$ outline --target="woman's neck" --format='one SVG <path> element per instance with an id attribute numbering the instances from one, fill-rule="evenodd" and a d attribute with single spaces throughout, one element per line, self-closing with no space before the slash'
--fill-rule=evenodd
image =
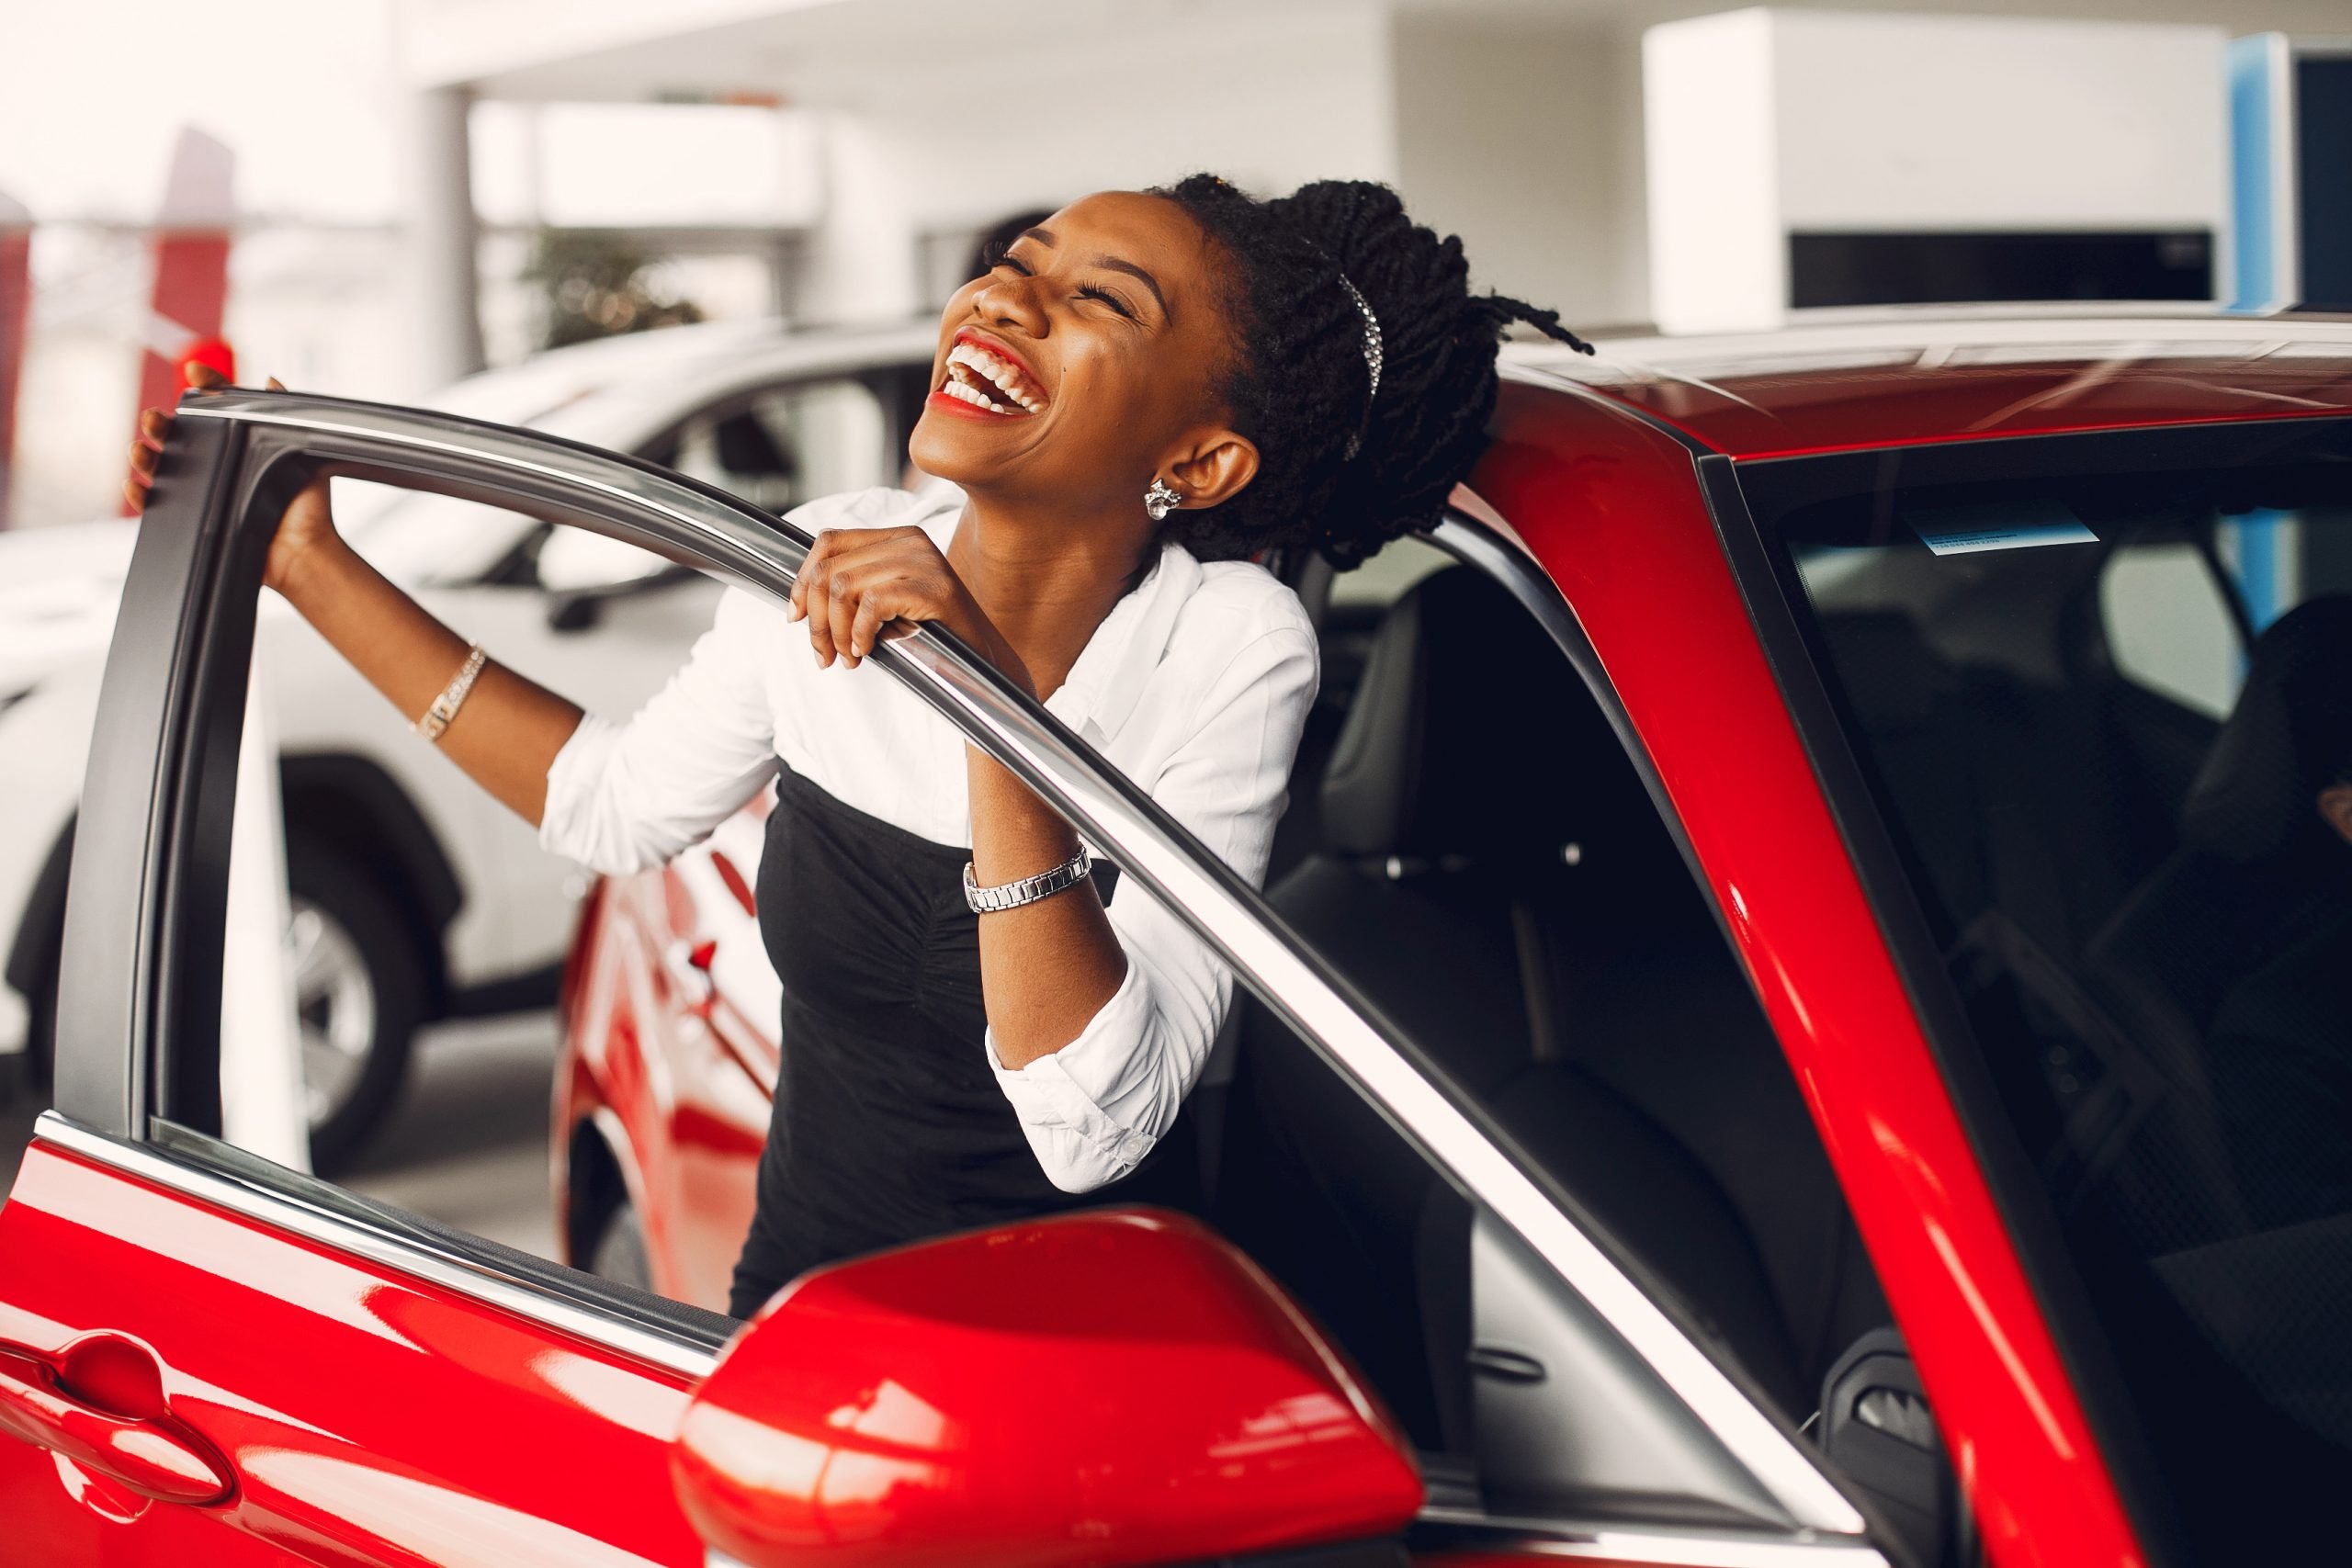
<path id="1" fill-rule="evenodd" d="M 949 563 L 1023 665 L 1041 700 L 1058 689 L 1099 626 L 1138 575 L 1138 562 L 1149 544 L 1149 529 L 1139 521 L 1131 530 L 1104 527 L 1098 519 L 1039 518 L 970 497 L 946 551 Z"/>

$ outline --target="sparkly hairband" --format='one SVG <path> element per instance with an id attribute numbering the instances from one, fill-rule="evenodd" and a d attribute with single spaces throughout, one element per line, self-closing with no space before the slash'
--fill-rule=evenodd
<path id="1" fill-rule="evenodd" d="M 1339 275 L 1339 281 L 1364 319 L 1362 352 L 1370 376 L 1365 423 L 1350 437 L 1342 460 L 1351 459 L 1358 451 L 1369 423 L 1371 402 L 1376 398 L 1380 383 L 1384 358 L 1384 349 L 1381 327 L 1374 310 L 1357 287 L 1342 273 Z"/>

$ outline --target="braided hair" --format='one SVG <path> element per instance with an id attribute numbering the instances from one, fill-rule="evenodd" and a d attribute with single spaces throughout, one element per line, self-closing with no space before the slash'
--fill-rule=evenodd
<path id="1" fill-rule="evenodd" d="M 1494 294 L 1472 295 L 1461 243 L 1411 221 L 1394 190 L 1372 181 L 1318 181 L 1283 197 L 1261 201 L 1215 175 L 1196 175 L 1152 193 L 1179 203 L 1226 254 L 1231 267 L 1224 307 L 1233 342 L 1220 388 L 1238 430 L 1260 448 L 1260 469 L 1251 482 L 1219 506 L 1170 513 L 1168 533 L 1201 558 L 1235 558 L 1273 547 L 1311 545 L 1342 569 L 1361 561 L 1392 538 L 1432 524 L 1480 454 L 1497 394 L 1496 349 L 1509 323 L 1521 321 L 1587 354 L 1591 348 L 1560 324 L 1558 313 Z M 1350 284 L 1378 319 L 1384 354 L 1376 396 L 1364 356 L 1365 321 Z"/>

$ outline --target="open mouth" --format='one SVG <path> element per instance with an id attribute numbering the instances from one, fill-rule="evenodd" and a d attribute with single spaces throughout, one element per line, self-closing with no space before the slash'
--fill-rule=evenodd
<path id="1" fill-rule="evenodd" d="M 958 339 L 947 356 L 946 377 L 938 392 L 993 413 L 1021 417 L 1041 412 L 1049 400 L 1043 388 L 1023 368 L 971 338 Z"/>

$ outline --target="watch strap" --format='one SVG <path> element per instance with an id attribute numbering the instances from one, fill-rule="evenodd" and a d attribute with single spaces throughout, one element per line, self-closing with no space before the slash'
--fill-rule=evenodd
<path id="1" fill-rule="evenodd" d="M 985 887 L 977 884 L 973 864 L 967 861 L 963 873 L 963 888 L 967 907 L 975 913 L 1001 912 L 1046 898 L 1086 881 L 1092 874 L 1092 856 L 1082 848 L 1072 859 L 1035 875 L 1010 883 Z"/>

